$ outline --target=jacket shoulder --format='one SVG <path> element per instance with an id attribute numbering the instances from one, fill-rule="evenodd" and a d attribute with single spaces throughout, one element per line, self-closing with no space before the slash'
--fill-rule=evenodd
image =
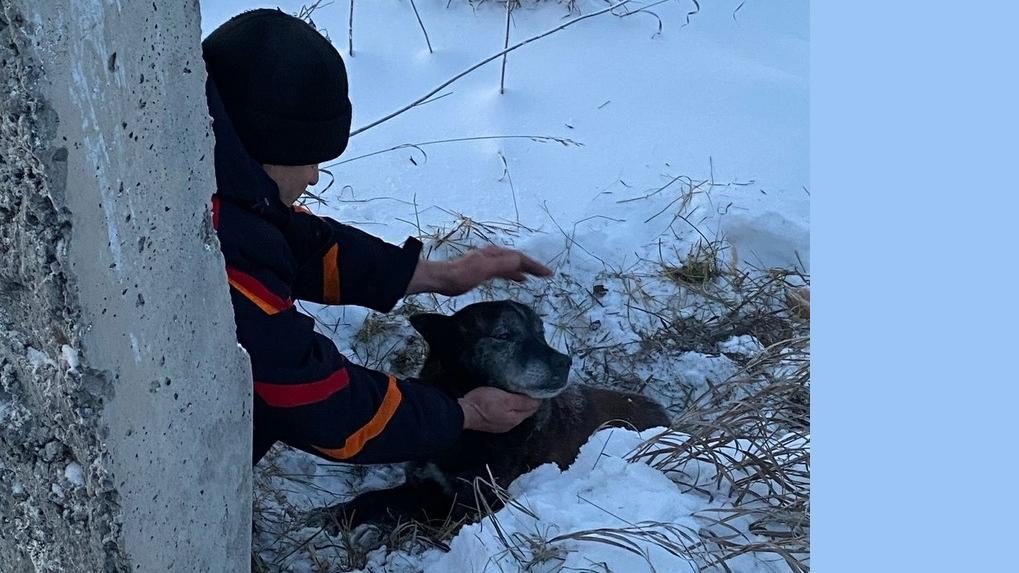
<path id="1" fill-rule="evenodd" d="M 227 266 L 244 270 L 257 269 L 265 269 L 275 274 L 283 281 L 289 283 L 293 280 L 296 265 L 294 255 L 286 238 L 278 227 L 252 211 L 243 208 L 229 201 L 213 197 L 214 223 Z"/>

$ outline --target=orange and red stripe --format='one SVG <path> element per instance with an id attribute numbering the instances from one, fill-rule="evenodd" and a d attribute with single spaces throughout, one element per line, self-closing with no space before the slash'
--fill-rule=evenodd
<path id="1" fill-rule="evenodd" d="M 287 310 L 293 307 L 293 300 L 285 299 L 275 294 L 252 276 L 233 267 L 227 266 L 227 274 L 230 285 L 269 315 L 273 315 Z"/>
<path id="2" fill-rule="evenodd" d="M 323 258 L 323 302 L 330 304 L 338 304 L 340 301 L 340 283 L 338 253 L 339 244 L 334 244 L 327 252 Z"/>
<path id="3" fill-rule="evenodd" d="M 340 368 L 328 377 L 318 381 L 300 384 L 275 384 L 256 381 L 254 385 L 255 392 L 270 406 L 288 408 L 297 407 L 316 403 L 325 400 L 337 392 L 346 388 L 349 383 L 349 375 L 346 368 Z"/>
<path id="4" fill-rule="evenodd" d="M 394 415 L 402 400 L 402 394 L 394 377 L 390 376 L 386 393 L 380 406 L 369 422 L 347 438 L 342 448 L 325 448 L 317 446 L 311 446 L 322 453 L 336 460 L 348 459 L 358 454 L 364 447 L 367 442 L 381 434 Z"/>

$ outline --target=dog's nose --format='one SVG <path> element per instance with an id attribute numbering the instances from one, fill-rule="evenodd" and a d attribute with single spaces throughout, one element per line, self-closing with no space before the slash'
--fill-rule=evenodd
<path id="1" fill-rule="evenodd" d="M 569 370 L 572 364 L 572 357 L 556 352 L 553 357 L 553 365 L 558 369 L 565 370 Z"/>

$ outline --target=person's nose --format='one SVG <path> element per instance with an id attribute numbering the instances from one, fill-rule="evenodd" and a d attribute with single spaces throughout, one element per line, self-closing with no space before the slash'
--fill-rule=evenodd
<path id="1" fill-rule="evenodd" d="M 309 186 L 315 186 L 319 181 L 319 168 L 318 164 L 310 166 L 311 170 L 308 183 Z"/>

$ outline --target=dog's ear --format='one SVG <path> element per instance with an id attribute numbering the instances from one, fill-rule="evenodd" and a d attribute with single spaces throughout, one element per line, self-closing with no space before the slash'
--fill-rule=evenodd
<path id="1" fill-rule="evenodd" d="M 441 350 L 451 345 L 457 344 L 458 334 L 454 321 L 451 317 L 434 313 L 418 313 L 409 317 L 412 326 L 418 331 L 433 350 Z"/>

